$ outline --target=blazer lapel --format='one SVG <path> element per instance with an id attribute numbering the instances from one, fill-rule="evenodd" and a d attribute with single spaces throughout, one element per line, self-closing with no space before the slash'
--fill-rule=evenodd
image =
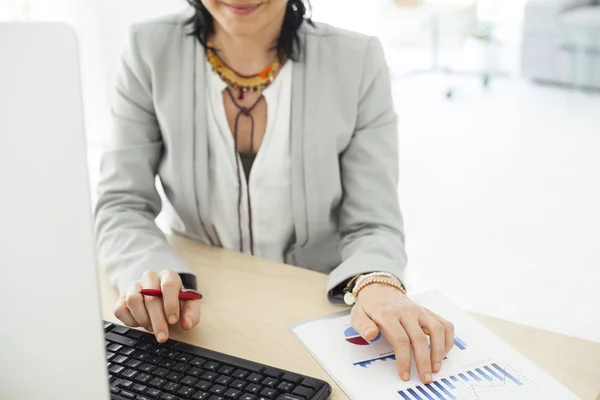
<path id="1" fill-rule="evenodd" d="M 309 46 L 310 37 L 307 32 L 306 22 L 301 29 L 301 34 L 303 49 L 300 60 L 294 66 L 294 73 L 292 91 L 291 136 L 292 142 L 292 190 L 296 243 L 296 247 L 303 247 L 308 243 L 312 227 L 318 226 L 318 200 L 317 196 L 318 174 L 318 142 L 317 128 L 319 108 L 319 96 L 318 85 L 310 84 L 318 81 L 318 68 L 310 61 L 319 59 L 319 48 L 311 43 Z"/>

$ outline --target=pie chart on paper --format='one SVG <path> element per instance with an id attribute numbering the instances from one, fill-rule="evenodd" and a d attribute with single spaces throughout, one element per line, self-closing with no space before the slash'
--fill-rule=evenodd
<path id="1" fill-rule="evenodd" d="M 356 345 L 366 346 L 378 341 L 382 335 L 381 331 L 372 341 L 368 341 L 363 338 L 351 327 L 344 331 L 345 340 L 350 343 Z"/>

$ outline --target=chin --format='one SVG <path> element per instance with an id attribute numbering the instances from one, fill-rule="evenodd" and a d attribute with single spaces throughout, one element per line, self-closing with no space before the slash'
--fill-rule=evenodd
<path id="1" fill-rule="evenodd" d="M 261 30 L 255 25 L 257 24 L 253 24 L 237 21 L 231 21 L 223 26 L 224 30 L 232 36 L 240 37 L 244 37 L 253 36 Z"/>

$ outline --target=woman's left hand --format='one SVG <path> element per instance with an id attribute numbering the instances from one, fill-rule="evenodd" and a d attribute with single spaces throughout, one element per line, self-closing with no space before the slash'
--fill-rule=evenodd
<path id="1" fill-rule="evenodd" d="M 432 373 L 439 372 L 443 360 L 454 345 L 454 325 L 440 317 L 429 310 L 414 303 L 409 298 L 396 288 L 383 284 L 375 283 L 367 286 L 359 292 L 356 303 L 352 309 L 352 326 L 365 340 L 374 340 L 381 330 L 393 347 L 396 357 L 399 375 L 405 381 L 410 380 L 411 362 L 411 346 L 413 351 L 418 372 L 423 383 L 432 383 Z M 430 337 L 431 351 L 429 347 L 429 342 L 426 336 Z"/>

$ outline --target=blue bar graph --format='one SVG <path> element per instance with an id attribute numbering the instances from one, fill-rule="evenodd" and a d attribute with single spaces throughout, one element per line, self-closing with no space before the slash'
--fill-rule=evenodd
<path id="1" fill-rule="evenodd" d="M 445 394 L 452 400 L 454 400 L 457 398 L 449 392 L 442 384 L 437 381 L 434 381 L 433 384 L 435 385 Z M 456 387 L 452 385 L 449 385 L 451 389 L 455 389 Z M 445 379 L 441 380 L 446 382 L 446 380 Z"/>
<path id="2" fill-rule="evenodd" d="M 452 389 L 455 389 L 455 387 L 451 382 L 444 378 L 443 380 L 442 378 L 443 383 L 444 383 L 449 387 Z M 454 376 L 450 378 L 453 380 L 458 381 L 458 378 L 457 380 Z"/>
<path id="3" fill-rule="evenodd" d="M 455 336 L 454 341 L 455 346 L 457 347 L 461 350 L 465 350 L 467 348 L 467 344 L 460 338 L 461 337 Z"/>
<path id="4" fill-rule="evenodd" d="M 471 391 L 477 387 L 488 388 L 493 388 L 495 383 L 498 386 L 506 387 L 506 383 L 512 382 L 517 386 L 521 386 L 524 384 L 513 375 L 495 363 L 479 367 L 458 374 L 437 380 L 430 384 L 421 385 L 397 392 L 403 400 L 455 400 L 465 394 L 465 390 Z"/>
<path id="5" fill-rule="evenodd" d="M 502 373 L 505 376 L 518 385 L 522 385 L 522 383 L 516 379 L 510 374 L 500 367 L 495 363 L 493 363 L 492 366 Z"/>
<path id="6" fill-rule="evenodd" d="M 487 380 L 489 381 L 493 381 L 491 380 L 493 379 L 486 374 L 479 368 L 476 368 L 475 371 L 477 372 Z"/>

